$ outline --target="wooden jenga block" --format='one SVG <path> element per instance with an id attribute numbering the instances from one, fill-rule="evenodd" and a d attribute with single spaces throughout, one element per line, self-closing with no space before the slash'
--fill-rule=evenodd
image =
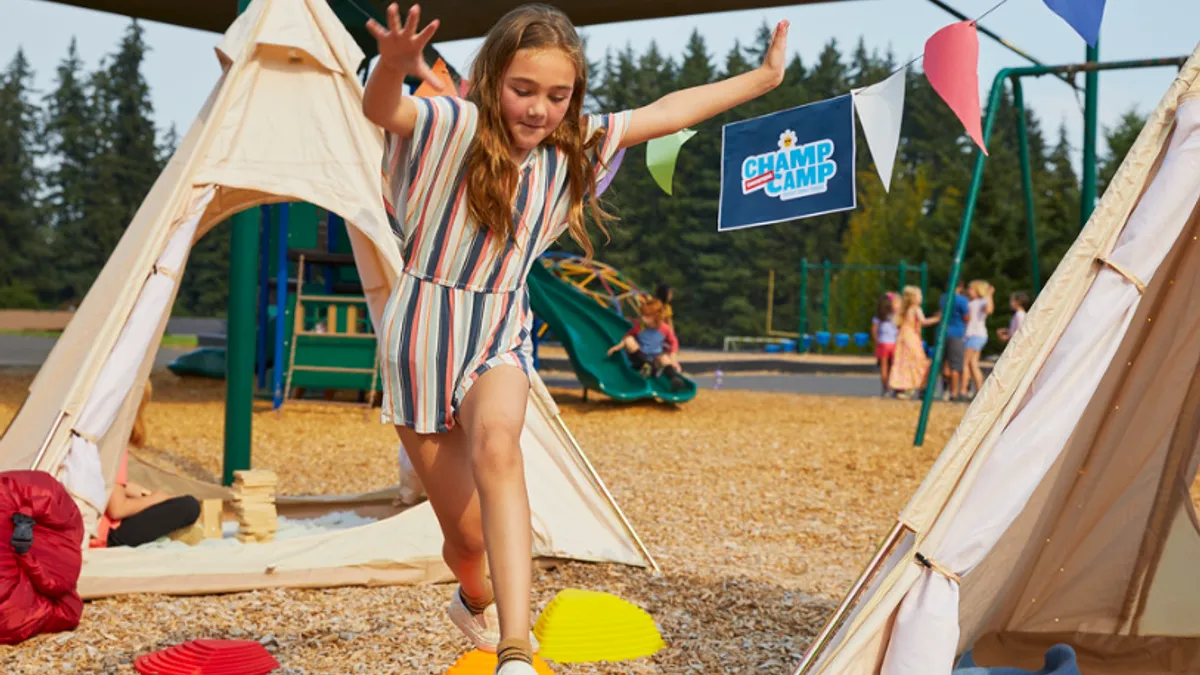
<path id="1" fill-rule="evenodd" d="M 201 512 L 198 520 L 205 538 L 222 538 L 222 516 L 223 504 L 221 499 L 206 499 L 201 502 Z"/>

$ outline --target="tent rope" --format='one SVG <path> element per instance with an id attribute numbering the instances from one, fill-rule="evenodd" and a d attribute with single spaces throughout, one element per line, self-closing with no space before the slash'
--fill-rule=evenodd
<path id="1" fill-rule="evenodd" d="M 914 562 L 939 574 L 957 584 L 961 584 L 961 577 L 940 563 L 918 552 L 916 552 Z"/>
<path id="2" fill-rule="evenodd" d="M 154 264 L 152 270 L 152 274 L 165 276 L 173 280 L 178 280 L 178 272 L 175 270 L 161 266 L 157 264 Z"/>
<path id="3" fill-rule="evenodd" d="M 94 445 L 99 446 L 100 444 L 100 440 L 94 436 L 88 433 L 82 431 L 78 429 L 74 429 L 70 430 L 77 436 L 90 443 Z"/>
<path id="4" fill-rule="evenodd" d="M 1103 256 L 1097 256 L 1097 262 L 1108 267 L 1113 271 L 1123 277 L 1137 288 L 1140 295 L 1144 295 L 1146 288 L 1146 284 L 1139 279 L 1126 269 L 1117 263 Z"/>

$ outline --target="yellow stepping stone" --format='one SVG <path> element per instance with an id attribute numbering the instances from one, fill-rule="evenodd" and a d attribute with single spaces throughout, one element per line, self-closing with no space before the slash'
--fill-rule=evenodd
<path id="1" fill-rule="evenodd" d="M 493 675 L 499 660 L 495 654 L 483 652 L 478 650 L 472 650 L 459 658 L 453 666 L 444 675 Z M 538 656 L 534 656 L 534 670 L 541 675 L 555 675 L 546 662 Z"/>
<path id="2" fill-rule="evenodd" d="M 612 594 L 575 589 L 565 589 L 556 596 L 541 614 L 534 628 L 534 633 L 540 644 L 540 654 L 550 661 L 565 663 L 630 660 L 654 654 L 666 646 L 652 617 L 642 609 Z"/>

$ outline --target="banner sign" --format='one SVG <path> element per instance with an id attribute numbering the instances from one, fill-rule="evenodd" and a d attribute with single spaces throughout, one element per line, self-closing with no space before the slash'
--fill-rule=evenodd
<path id="1" fill-rule="evenodd" d="M 722 168 L 717 231 L 726 231 L 816 216 L 856 208 L 854 111 L 852 96 L 847 94 L 839 97 L 725 125 L 722 131 Z"/>

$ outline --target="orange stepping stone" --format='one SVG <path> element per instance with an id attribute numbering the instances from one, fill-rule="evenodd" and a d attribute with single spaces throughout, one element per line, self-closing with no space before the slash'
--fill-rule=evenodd
<path id="1" fill-rule="evenodd" d="M 461 657 L 447 670 L 445 675 L 493 675 L 499 660 L 495 654 L 483 652 L 479 650 L 472 650 Z M 547 663 L 535 654 L 534 661 L 534 669 L 540 675 L 555 675 Z"/>

